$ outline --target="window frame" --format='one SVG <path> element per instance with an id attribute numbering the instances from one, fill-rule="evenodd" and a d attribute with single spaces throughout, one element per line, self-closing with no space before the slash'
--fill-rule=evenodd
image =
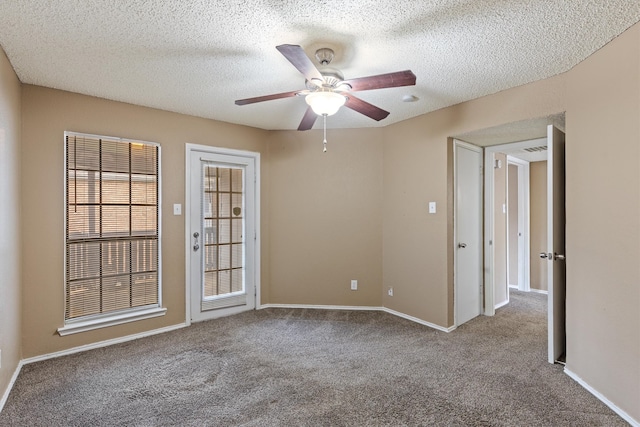
<path id="1" fill-rule="evenodd" d="M 162 306 L 162 227 L 161 172 L 161 145 L 157 143 L 126 138 L 89 134 L 70 131 L 65 131 L 63 139 L 64 154 L 63 159 L 65 163 L 63 169 L 64 191 L 63 240 L 64 244 L 63 253 L 63 265 L 64 269 L 62 290 L 63 296 L 63 326 L 57 329 L 59 335 L 63 336 L 145 319 L 162 316 L 166 314 L 167 309 Z M 67 273 L 68 269 L 67 248 L 67 215 L 68 205 L 67 192 L 68 180 L 67 137 L 74 137 L 99 139 L 131 144 L 142 144 L 157 147 L 157 179 L 156 183 L 157 189 L 157 274 L 158 280 L 157 297 L 157 303 L 111 311 L 106 313 L 93 314 L 67 319 Z"/>

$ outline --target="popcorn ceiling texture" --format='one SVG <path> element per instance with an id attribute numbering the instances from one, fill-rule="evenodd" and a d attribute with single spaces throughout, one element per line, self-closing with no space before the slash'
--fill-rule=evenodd
<path id="1" fill-rule="evenodd" d="M 636 0 L 429 0 L 415 1 L 379 0 L 302 2 L 298 0 L 217 0 L 141 0 L 106 2 L 99 0 L 0 0 L 0 42 L 22 82 L 265 129 L 296 129 L 306 108 L 303 98 L 289 98 L 240 107 L 233 104 L 236 99 L 304 89 L 304 79 L 274 47 L 280 44 L 300 44 L 311 58 L 318 47 L 332 47 L 337 55 L 331 65 L 341 70 L 347 79 L 409 69 L 417 75 L 417 86 L 361 92 L 359 97 L 391 112 L 389 117 L 379 123 L 345 108 L 329 119 L 329 128 L 351 128 L 387 125 L 444 107 L 565 72 L 640 20 L 640 3 Z M 418 102 L 402 103 L 403 95 L 416 95 Z"/>

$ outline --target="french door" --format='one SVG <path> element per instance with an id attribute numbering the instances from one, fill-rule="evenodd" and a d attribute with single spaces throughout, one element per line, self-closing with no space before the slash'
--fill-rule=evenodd
<path id="1" fill-rule="evenodd" d="M 257 172 L 260 154 L 201 146 L 187 145 L 187 183 L 189 196 L 187 214 L 188 289 L 190 320 L 196 322 L 233 314 L 255 308 L 258 283 L 257 186 Z"/>

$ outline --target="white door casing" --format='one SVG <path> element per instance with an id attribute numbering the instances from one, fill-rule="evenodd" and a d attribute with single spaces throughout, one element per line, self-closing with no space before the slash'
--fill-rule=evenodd
<path id="1" fill-rule="evenodd" d="M 456 140 L 454 144 L 454 183 L 455 187 L 454 224 L 454 307 L 455 325 L 458 326 L 481 314 L 482 308 L 482 148 Z"/>
<path id="2" fill-rule="evenodd" d="M 508 164 L 516 165 L 518 169 L 518 238 L 518 290 L 530 292 L 530 165 L 528 161 L 507 155 L 507 160 Z M 510 264 L 508 261 L 507 265 L 509 269 Z M 510 250 L 506 253 L 510 254 Z"/>
<path id="3" fill-rule="evenodd" d="M 566 283 L 565 244 L 565 134 L 550 124 L 547 134 L 548 153 L 547 166 L 547 247 L 546 262 L 548 262 L 548 362 L 553 363 L 558 360 L 564 355 L 566 346 L 565 313 Z"/>
<path id="4" fill-rule="evenodd" d="M 260 158 L 259 153 L 186 144 L 186 198 L 185 202 L 186 266 L 186 322 L 199 321 L 230 315 L 255 308 L 259 297 L 260 258 L 259 251 L 259 176 Z M 238 184 L 226 189 L 210 182 L 221 183 L 229 176 Z M 217 293 L 211 283 L 219 284 L 224 279 L 229 287 Z M 214 192 L 219 201 L 210 203 Z M 212 194 L 209 187 L 216 187 Z M 214 272 L 209 271 L 214 264 Z M 231 288 L 230 282 L 237 284 Z M 223 221 L 226 229 L 222 229 Z"/>

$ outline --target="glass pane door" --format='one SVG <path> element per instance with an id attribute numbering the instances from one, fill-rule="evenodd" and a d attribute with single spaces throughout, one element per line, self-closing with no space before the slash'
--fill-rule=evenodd
<path id="1" fill-rule="evenodd" d="M 259 270 L 259 242 L 257 201 L 259 197 L 256 190 L 257 182 L 256 164 L 259 160 L 258 154 L 220 148 L 188 145 L 188 193 L 187 232 L 186 239 L 189 264 L 188 285 L 189 302 L 187 307 L 192 321 L 201 321 L 234 314 L 255 308 L 258 290 Z"/>

